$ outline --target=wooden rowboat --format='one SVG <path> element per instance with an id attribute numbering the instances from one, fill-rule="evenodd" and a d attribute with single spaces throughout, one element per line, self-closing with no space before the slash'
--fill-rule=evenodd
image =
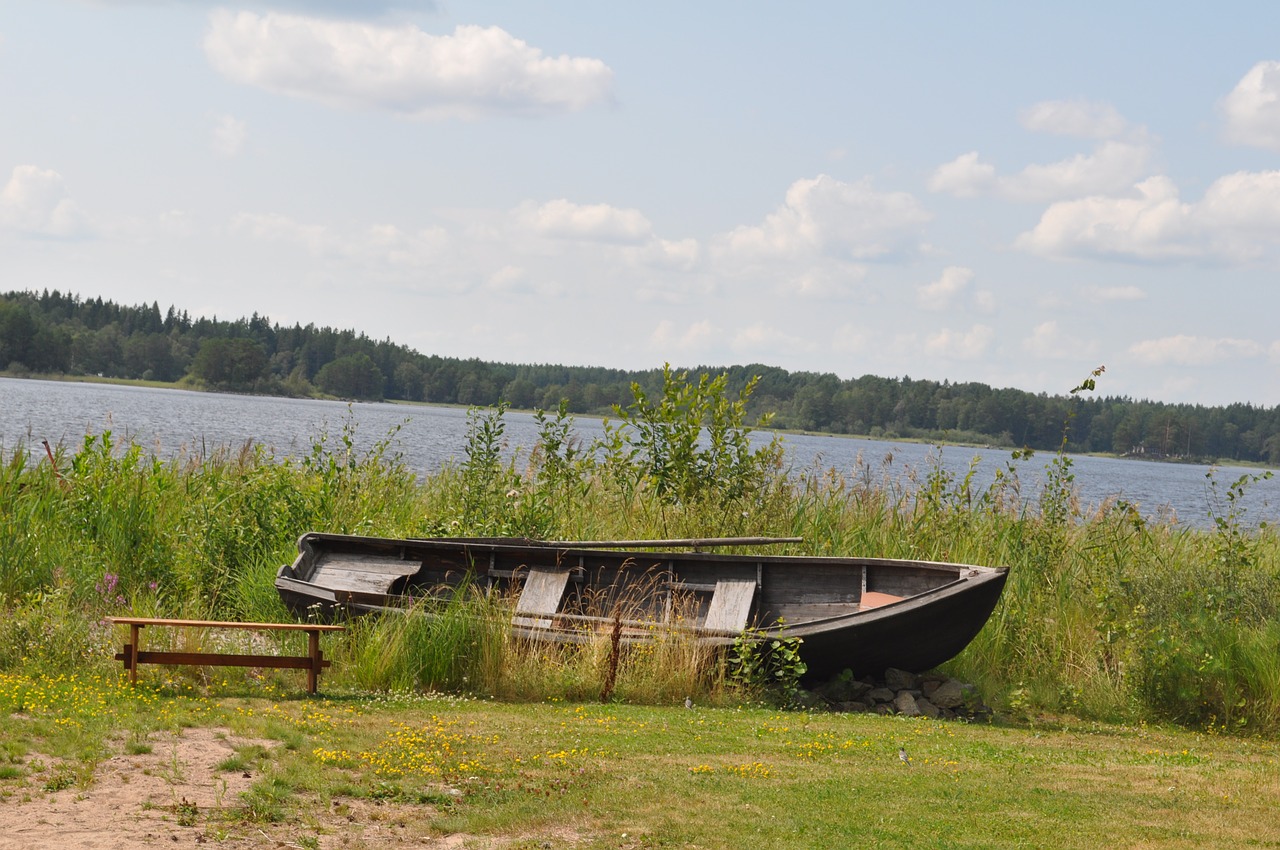
<path id="1" fill-rule="evenodd" d="M 709 552 L 619 551 L 627 543 L 554 543 L 501 538 L 390 539 L 311 532 L 299 538 L 297 560 L 279 569 L 275 583 L 283 602 L 298 616 L 353 614 L 399 608 L 467 586 L 509 595 L 514 601 L 512 628 L 529 638 L 568 643 L 588 640 L 620 623 L 624 643 L 648 641 L 657 628 L 687 629 L 701 642 L 727 646 L 744 634 L 751 638 L 796 637 L 811 679 L 832 676 L 848 668 L 856 675 L 878 675 L 890 667 L 921 673 L 954 657 L 977 635 L 998 603 L 1008 569 L 947 563 L 872 558 L 718 554 Z M 682 541 L 703 546 L 773 542 L 778 540 L 734 538 Z M 630 544 L 668 544 L 673 541 L 637 541 Z"/>

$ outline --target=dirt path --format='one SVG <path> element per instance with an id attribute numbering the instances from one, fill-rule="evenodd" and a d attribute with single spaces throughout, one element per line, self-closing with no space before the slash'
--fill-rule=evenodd
<path id="1" fill-rule="evenodd" d="M 118 755 L 99 763 L 88 788 L 69 787 L 56 791 L 33 790 L 25 798 L 22 791 L 0 801 L 0 850 L 37 850 L 44 847 L 71 850 L 110 850 L 207 845 L 223 848 L 274 847 L 320 848 L 455 847 L 493 847 L 499 844 L 464 836 L 434 837 L 429 834 L 430 808 L 349 801 L 307 812 L 303 819 L 290 823 L 251 824 L 229 814 L 243 805 L 242 792 L 248 791 L 257 777 L 248 770 L 221 771 L 218 767 L 236 754 L 236 748 L 256 744 L 270 749 L 274 742 L 238 739 L 221 729 L 184 729 L 179 735 L 161 734 L 150 737 L 151 752 L 138 755 Z"/>

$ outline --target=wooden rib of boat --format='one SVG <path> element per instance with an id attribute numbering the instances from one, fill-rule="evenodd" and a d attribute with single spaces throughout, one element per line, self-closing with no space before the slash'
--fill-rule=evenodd
<path id="1" fill-rule="evenodd" d="M 998 603 L 1008 569 L 948 563 L 873 558 L 719 554 L 710 552 L 620 551 L 622 544 L 550 543 L 500 538 L 391 539 L 311 532 L 299 538 L 297 560 L 279 569 L 275 583 L 282 600 L 297 616 L 333 616 L 399 608 L 467 586 L 508 595 L 515 601 L 511 624 L 521 636 L 559 642 L 583 642 L 621 622 L 626 644 L 649 640 L 657 627 L 688 629 L 703 643 L 726 646 L 741 636 L 801 638 L 800 653 L 812 678 L 828 677 L 849 669 L 856 675 L 878 675 L 890 667 L 921 673 L 954 657 L 977 635 Z M 715 546 L 723 540 L 685 541 Z"/>

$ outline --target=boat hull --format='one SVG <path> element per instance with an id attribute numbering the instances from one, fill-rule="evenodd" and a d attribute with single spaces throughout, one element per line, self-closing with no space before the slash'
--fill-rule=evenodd
<path id="1" fill-rule="evenodd" d="M 624 627 L 624 643 L 642 643 L 660 627 L 688 630 L 706 645 L 728 645 L 739 639 L 800 638 L 800 654 L 814 680 L 850 671 L 856 676 L 878 675 L 890 667 L 923 673 L 960 653 L 983 628 L 999 601 L 1008 574 L 1005 568 L 888 559 L 618 551 L 516 540 L 471 538 L 407 540 L 312 533 L 300 537 L 298 559 L 279 569 L 275 583 L 282 600 L 298 616 L 326 618 L 401 608 L 425 597 L 437 597 L 465 586 L 507 596 L 513 603 L 512 628 L 527 638 L 564 643 L 588 641 L 617 623 Z"/>

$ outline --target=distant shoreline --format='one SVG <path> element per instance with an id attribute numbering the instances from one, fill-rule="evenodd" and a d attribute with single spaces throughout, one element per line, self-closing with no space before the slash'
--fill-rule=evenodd
<path id="1" fill-rule="evenodd" d="M 156 389 L 287 399 L 291 398 L 354 403 L 377 403 L 397 405 L 461 409 L 468 409 L 473 406 L 454 403 L 385 399 L 375 402 L 365 399 L 349 399 L 321 394 L 298 396 L 213 390 L 191 383 L 79 375 L 27 373 L 17 374 L 0 369 L 0 377 L 18 380 L 37 380 L 55 382 L 132 386 Z M 941 445 L 1003 452 L 1028 451 L 1024 448 L 966 441 L 947 441 L 910 437 L 839 433 L 798 429 L 759 428 L 753 430 L 774 432 L 783 435 L 809 435 L 835 438 L 921 445 Z M 1165 457 L 1160 458 L 1147 456 L 1109 452 L 1068 452 L 1072 455 L 1161 463 L 1212 466 L 1227 465 L 1246 468 L 1271 469 L 1275 467 L 1265 463 L 1245 460 Z M 605 419 L 605 414 L 571 414 L 576 418 Z M 1057 452 L 1043 450 L 1029 450 L 1035 455 L 1053 455 Z M 534 409 L 512 408 L 512 412 L 535 413 Z"/>

